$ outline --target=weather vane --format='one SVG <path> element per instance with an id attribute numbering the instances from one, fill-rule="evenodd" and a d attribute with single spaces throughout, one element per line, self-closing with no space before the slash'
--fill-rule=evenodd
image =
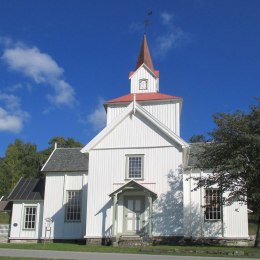
<path id="1" fill-rule="evenodd" d="M 146 17 L 146 19 L 144 21 L 144 32 L 146 35 L 147 28 L 149 24 L 149 15 L 150 17 L 152 15 L 152 11 L 148 11 Z"/>

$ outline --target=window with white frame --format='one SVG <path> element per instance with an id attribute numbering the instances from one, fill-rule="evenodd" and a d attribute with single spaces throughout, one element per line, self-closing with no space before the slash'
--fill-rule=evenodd
<path id="1" fill-rule="evenodd" d="M 127 176 L 125 176 L 129 179 L 142 179 L 143 177 L 143 155 L 127 155 Z"/>
<path id="2" fill-rule="evenodd" d="M 67 191 L 67 200 L 65 212 L 65 221 L 68 222 L 80 222 L 81 220 L 81 191 Z"/>
<path id="3" fill-rule="evenodd" d="M 205 192 L 205 220 L 220 220 L 221 218 L 221 193 L 220 189 L 206 189 Z"/>
<path id="4" fill-rule="evenodd" d="M 36 219 L 37 207 L 35 206 L 28 206 L 24 207 L 24 229 L 35 229 L 36 227 Z"/>

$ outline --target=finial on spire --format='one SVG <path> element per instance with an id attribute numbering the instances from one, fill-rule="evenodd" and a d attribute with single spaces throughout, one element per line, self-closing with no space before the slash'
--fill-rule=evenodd
<path id="1" fill-rule="evenodd" d="M 146 17 L 146 19 L 144 21 L 144 34 L 146 34 L 146 31 L 149 24 L 149 19 L 148 19 L 151 14 L 152 16 L 152 11 L 148 11 Z"/>

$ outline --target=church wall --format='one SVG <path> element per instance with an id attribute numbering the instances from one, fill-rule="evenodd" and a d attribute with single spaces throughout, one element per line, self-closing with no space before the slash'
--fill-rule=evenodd
<path id="1" fill-rule="evenodd" d="M 143 66 L 141 66 L 134 74 L 131 79 L 131 93 L 143 93 L 158 92 L 159 90 L 159 79 L 154 76 Z M 147 79 L 148 81 L 147 89 L 145 90 L 140 90 L 139 87 L 139 79 Z"/>
<path id="2" fill-rule="evenodd" d="M 43 218 L 44 222 L 42 228 L 42 232 L 44 237 L 46 225 L 45 218 L 52 218 L 51 229 L 51 234 L 47 231 L 47 237 L 58 239 L 78 239 L 83 238 L 84 234 L 84 229 L 86 222 L 87 195 L 87 172 L 82 173 L 76 172 L 78 173 L 67 172 L 69 173 L 46 173 L 45 195 L 44 214 Z M 67 199 L 67 190 L 74 191 L 81 191 L 81 218 L 80 222 L 65 222 L 65 210 Z"/>
<path id="3" fill-rule="evenodd" d="M 175 134 L 180 135 L 180 100 L 176 101 L 172 100 L 172 101 L 161 103 L 149 103 L 141 103 L 142 107 L 144 108 L 162 123 L 174 132 Z"/>
<path id="4" fill-rule="evenodd" d="M 136 113 L 129 116 L 122 122 L 98 144 L 95 148 L 98 149 L 119 148 L 126 147 L 148 147 L 169 146 L 176 145 L 171 139 L 164 134 L 156 127 L 149 121 L 140 114 L 141 113 L 136 112 Z"/>
<path id="5" fill-rule="evenodd" d="M 180 135 L 180 114 L 181 110 L 180 105 L 180 100 L 176 101 L 173 100 L 169 101 L 165 101 L 160 103 L 156 102 L 137 102 L 145 109 L 157 119 L 174 132 L 175 134 Z M 125 109 L 127 105 L 110 105 L 107 109 L 107 124 L 111 123 L 114 119 L 118 117 Z"/>
<path id="6" fill-rule="evenodd" d="M 185 228 L 184 232 L 186 237 L 197 237 L 240 238 L 248 238 L 248 230 L 247 207 L 244 205 L 240 205 L 238 201 L 229 206 L 223 206 L 222 210 L 223 212 L 223 221 L 219 220 L 205 220 L 204 217 L 205 193 L 205 189 L 202 188 L 195 191 L 191 191 L 196 187 L 195 181 L 191 179 L 189 180 L 185 180 L 190 177 L 197 177 L 201 175 L 211 174 L 209 173 L 202 173 L 199 171 L 195 171 L 191 172 L 186 172 L 184 176 L 184 228 Z"/>
<path id="7" fill-rule="evenodd" d="M 31 239 L 36 240 L 40 239 L 41 235 L 41 229 L 43 213 L 43 201 L 27 201 L 25 202 L 14 202 L 13 205 L 11 224 L 10 238 L 9 239 L 13 241 L 23 239 Z M 31 207 L 29 206 L 36 207 L 36 225 L 35 229 L 29 230 L 28 228 L 28 230 L 24 228 L 25 214 L 25 207 Z"/>
<path id="8" fill-rule="evenodd" d="M 182 220 L 182 206 L 180 202 L 176 203 L 180 208 L 175 208 L 181 221 L 170 230 L 166 224 L 162 229 L 160 220 L 166 218 L 171 210 L 169 205 L 164 213 L 163 208 L 170 202 L 169 195 L 171 192 L 171 178 L 178 175 L 182 162 L 182 153 L 177 149 L 173 147 L 149 147 L 145 148 L 130 148 L 114 149 L 94 150 L 90 151 L 89 158 L 89 182 L 87 222 L 86 231 L 86 238 L 92 238 L 103 237 L 112 235 L 112 200 L 108 195 L 125 183 L 129 181 L 126 177 L 126 155 L 133 154 L 144 154 L 144 179 L 139 181 L 140 183 L 158 194 L 158 198 L 155 204 L 154 213 L 155 224 L 154 225 L 155 234 L 175 235 L 182 232 L 182 227 L 179 226 Z M 182 198 L 182 180 L 179 184 L 177 200 Z M 167 201 L 163 200 L 166 195 Z M 122 226 L 122 222 L 117 224 Z"/>
<path id="9" fill-rule="evenodd" d="M 126 104 L 124 105 L 109 105 L 107 108 L 107 125 L 109 124 L 117 117 L 126 109 Z M 128 106 L 128 103 L 127 104 Z"/>

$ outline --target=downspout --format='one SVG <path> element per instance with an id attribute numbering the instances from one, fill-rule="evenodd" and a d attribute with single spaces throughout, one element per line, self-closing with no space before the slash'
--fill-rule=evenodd
<path id="1" fill-rule="evenodd" d="M 192 235 L 192 231 L 191 216 L 191 210 L 192 212 L 191 206 L 191 202 L 192 204 L 191 199 L 191 175 L 192 169 L 190 169 L 190 173 L 189 184 L 189 194 L 190 194 L 189 198 L 190 196 L 189 201 L 189 205 L 190 203 L 189 208 L 189 220 L 190 224 L 189 222 L 190 232 L 189 231 L 190 235 L 191 237 Z"/>
<path id="2" fill-rule="evenodd" d="M 200 188 L 200 203 L 201 219 L 201 237 L 204 237 L 204 218 L 203 209 L 202 202 L 203 204 L 202 198 L 203 194 L 202 193 L 202 188 Z M 202 174 L 200 170 L 200 172 L 200 179 L 201 181 L 201 176 Z"/>
<path id="3" fill-rule="evenodd" d="M 221 206 L 220 204 L 221 208 L 220 206 L 221 214 L 221 234 L 223 238 L 224 236 L 224 227 L 223 212 L 223 199 L 222 197 L 223 193 L 222 189 L 223 191 L 222 186 L 222 176 L 221 179 L 221 188 L 220 186 L 221 196 L 220 194 L 221 198 L 220 196 L 221 202 Z"/>
<path id="4" fill-rule="evenodd" d="M 136 106 L 136 95 L 134 92 L 133 99 L 133 114 L 135 114 Z"/>

